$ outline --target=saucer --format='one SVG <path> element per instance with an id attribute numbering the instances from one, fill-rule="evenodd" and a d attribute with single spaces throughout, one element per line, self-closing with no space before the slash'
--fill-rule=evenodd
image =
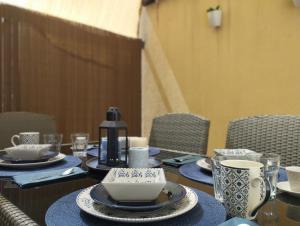
<path id="1" fill-rule="evenodd" d="M 186 195 L 186 191 L 184 187 L 178 184 L 170 182 L 168 182 L 156 200 L 148 202 L 120 202 L 115 200 L 111 198 L 106 190 L 102 184 L 99 184 L 92 188 L 90 195 L 96 204 L 101 204 L 110 208 L 127 210 L 140 211 L 149 211 L 159 209 L 173 204 L 181 200 Z"/>
<path id="2" fill-rule="evenodd" d="M 291 191 L 290 186 L 288 181 L 283 181 L 285 182 L 281 182 L 277 183 L 277 188 L 283 191 L 288 193 L 293 196 L 300 198 L 300 192 Z"/>
<path id="3" fill-rule="evenodd" d="M 207 171 L 212 172 L 212 169 L 211 164 L 208 163 L 208 159 L 207 158 L 203 158 L 199 160 L 195 163 L 199 166 L 199 167 Z"/>

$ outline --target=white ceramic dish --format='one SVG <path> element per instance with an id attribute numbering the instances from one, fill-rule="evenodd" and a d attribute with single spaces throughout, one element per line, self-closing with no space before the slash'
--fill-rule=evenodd
<path id="1" fill-rule="evenodd" d="M 21 144 L 23 145 L 19 145 L 3 149 L 7 154 L 7 156 L 13 159 L 32 160 L 38 159 L 42 157 L 43 155 L 47 154 L 51 146 L 52 145 L 46 144 L 25 144 L 27 145 Z"/>
<path id="2" fill-rule="evenodd" d="M 214 149 L 214 153 L 215 151 L 216 155 L 229 156 L 244 156 L 248 154 L 260 154 L 256 152 L 248 149 Z"/>
<path id="3" fill-rule="evenodd" d="M 156 199 L 166 184 L 165 174 L 162 168 L 112 168 L 103 180 L 102 183 L 106 190 L 113 199 L 119 201 L 148 201 Z"/>
<path id="4" fill-rule="evenodd" d="M 294 191 L 300 192 L 300 167 L 298 166 L 289 166 L 285 168 L 287 173 L 288 178 L 290 186 L 290 188 Z"/>
<path id="5" fill-rule="evenodd" d="M 199 160 L 195 163 L 199 166 L 199 167 L 211 172 L 212 171 L 212 167 L 211 166 L 206 160 L 206 158 L 203 158 Z"/>
<path id="6" fill-rule="evenodd" d="M 2 160 L 0 160 L 0 166 L 12 168 L 16 168 L 20 169 L 27 168 L 39 167 L 49 165 L 60 161 L 64 159 L 66 155 L 61 153 L 56 156 L 47 160 L 48 161 L 43 162 L 25 163 L 13 163 Z"/>
<path id="7" fill-rule="evenodd" d="M 100 218 L 112 221 L 130 223 L 142 223 L 160 221 L 176 217 L 185 213 L 191 210 L 198 202 L 198 197 L 196 193 L 191 189 L 184 186 L 186 190 L 186 196 L 180 201 L 172 206 L 161 209 L 158 211 L 138 212 L 134 211 L 129 211 L 114 209 L 108 208 L 103 205 L 94 203 L 94 202 L 90 196 L 90 192 L 93 186 L 86 189 L 79 193 L 77 197 L 76 202 L 80 209 L 87 213 Z"/>
<path id="8" fill-rule="evenodd" d="M 283 182 L 278 182 L 277 184 L 277 188 L 284 192 L 286 192 L 293 196 L 300 198 L 300 192 L 295 192 L 291 190 L 290 186 L 289 181 L 285 181 Z"/>

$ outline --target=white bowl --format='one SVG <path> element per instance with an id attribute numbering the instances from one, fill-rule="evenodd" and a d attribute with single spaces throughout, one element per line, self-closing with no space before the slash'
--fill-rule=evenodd
<path id="1" fill-rule="evenodd" d="M 289 166 L 285 168 L 287 172 L 288 180 L 290 185 L 291 191 L 298 192 L 300 192 L 300 167 L 298 166 Z"/>
<path id="2" fill-rule="evenodd" d="M 103 178 L 102 184 L 113 199 L 119 201 L 148 201 L 155 200 L 159 195 L 162 190 L 166 184 L 166 181 L 164 171 L 162 168 L 112 168 L 108 173 L 104 179 Z"/>
<path id="3" fill-rule="evenodd" d="M 32 160 L 38 159 L 44 155 L 47 154 L 52 145 L 48 144 L 21 144 L 23 145 L 19 145 L 8 148 L 3 149 L 7 154 L 7 155 L 13 159 Z"/>
<path id="4" fill-rule="evenodd" d="M 248 154 L 260 154 L 256 152 L 248 149 L 214 149 L 214 153 L 215 151 L 216 155 L 227 156 L 244 156 Z"/>

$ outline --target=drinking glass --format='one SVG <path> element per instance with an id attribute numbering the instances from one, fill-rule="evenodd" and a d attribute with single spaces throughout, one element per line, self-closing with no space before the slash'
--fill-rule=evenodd
<path id="1" fill-rule="evenodd" d="M 280 155 L 273 153 L 259 153 L 255 154 L 251 154 L 247 155 L 250 159 L 257 161 L 258 161 L 264 164 L 264 171 L 265 177 L 268 181 L 270 185 L 270 200 L 275 199 L 276 195 L 276 187 L 277 183 L 278 175 L 280 164 Z"/>
<path id="2" fill-rule="evenodd" d="M 212 166 L 212 171 L 213 179 L 214 185 L 213 183 L 214 189 L 214 193 L 215 197 L 218 201 L 223 202 L 223 198 L 221 184 L 221 165 L 220 163 L 221 161 L 226 159 L 226 157 L 225 156 L 221 156 L 217 155 L 211 158 Z"/>
<path id="3" fill-rule="evenodd" d="M 78 157 L 82 158 L 86 157 L 86 151 L 88 146 L 89 138 L 89 134 L 87 133 L 73 133 L 75 134 L 71 134 L 72 146 L 73 155 Z"/>
<path id="4" fill-rule="evenodd" d="M 59 153 L 61 149 L 61 146 L 63 138 L 63 134 L 55 133 L 51 134 L 44 134 L 43 137 L 44 144 L 51 144 L 51 150 L 52 150 Z"/>

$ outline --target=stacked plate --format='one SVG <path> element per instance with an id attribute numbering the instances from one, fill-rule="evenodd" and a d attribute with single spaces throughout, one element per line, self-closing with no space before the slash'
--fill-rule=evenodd
<path id="1" fill-rule="evenodd" d="M 104 190 L 101 184 L 90 187 L 82 191 L 77 197 L 76 202 L 80 209 L 87 213 L 97 217 L 109 220 L 121 222 L 134 223 L 150 222 L 159 221 L 172 218 L 183 214 L 191 210 L 198 203 L 198 196 L 194 191 L 187 187 L 173 183 L 169 181 L 157 199 L 152 202 L 139 202 L 132 203 L 126 202 L 118 202 L 109 197 L 109 195 L 105 192 L 101 194 Z"/>
<path id="2" fill-rule="evenodd" d="M 211 159 L 209 158 L 203 158 L 199 160 L 195 163 L 200 167 L 200 168 L 206 171 L 211 172 L 212 172 Z"/>
<path id="3" fill-rule="evenodd" d="M 65 158 L 65 155 L 51 150 L 51 145 L 19 145 L 14 147 L 3 149 L 0 153 L 0 166 L 8 167 L 13 168 L 28 168 L 38 166 L 36 167 L 52 164 L 56 162 L 60 161 Z"/>
<path id="4" fill-rule="evenodd" d="M 158 221 L 175 217 L 187 212 L 193 208 L 198 203 L 198 196 L 194 191 L 187 187 L 174 183 L 165 181 L 163 169 L 143 168 L 144 169 L 113 168 L 109 172 L 102 182 L 103 183 L 88 188 L 79 193 L 76 200 L 77 204 L 81 210 L 97 217 L 109 220 L 123 222 L 129 222 L 133 223 Z"/>

